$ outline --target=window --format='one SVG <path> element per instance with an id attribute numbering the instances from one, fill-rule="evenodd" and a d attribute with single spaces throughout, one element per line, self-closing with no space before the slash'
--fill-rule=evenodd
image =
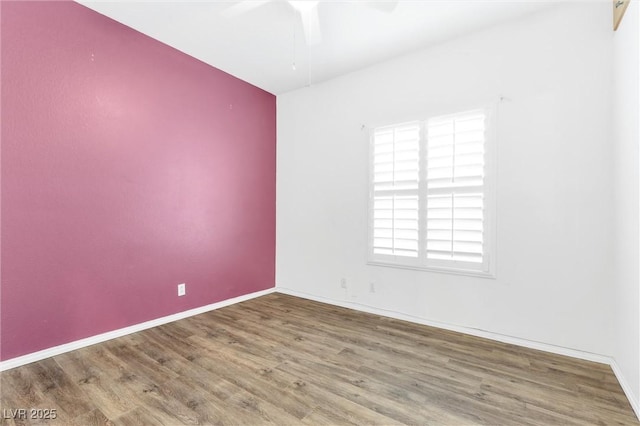
<path id="1" fill-rule="evenodd" d="M 492 166 L 491 110 L 485 109 L 429 118 L 424 120 L 376 128 L 371 132 L 371 154 L 369 256 L 370 263 L 489 276 L 493 273 L 493 256 L 494 190 Z"/>

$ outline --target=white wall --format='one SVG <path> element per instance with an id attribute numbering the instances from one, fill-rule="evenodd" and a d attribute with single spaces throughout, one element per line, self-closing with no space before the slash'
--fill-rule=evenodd
<path id="1" fill-rule="evenodd" d="M 636 404 L 636 410 L 639 415 L 640 398 L 640 314 L 639 209 L 639 155 L 638 144 L 640 137 L 639 123 L 640 119 L 640 8 L 637 2 L 632 2 L 629 7 L 619 28 L 614 37 L 614 59 L 613 63 L 614 77 L 613 116 L 613 149 L 615 231 L 614 236 L 615 270 L 614 290 L 615 300 L 615 344 L 614 357 L 622 375 L 621 381 Z"/>
<path id="2" fill-rule="evenodd" d="M 606 2 L 564 5 L 323 83 L 278 97 L 277 230 L 277 287 L 340 302 L 352 302 L 442 323 L 473 328 L 610 356 L 612 346 L 612 235 L 611 70 L 611 5 Z M 366 265 L 368 138 L 361 125 L 391 123 L 421 113 L 444 112 L 496 98 L 501 94 L 510 99 L 500 104 L 498 163 L 498 266 L 495 280 Z M 340 288 L 340 278 L 347 278 L 348 290 Z M 376 293 L 369 293 L 369 282 L 375 281 Z"/>

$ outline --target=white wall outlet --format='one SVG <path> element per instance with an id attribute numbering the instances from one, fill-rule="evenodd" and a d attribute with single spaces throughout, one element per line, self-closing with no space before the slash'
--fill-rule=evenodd
<path id="1" fill-rule="evenodd" d="M 371 281 L 370 284 L 370 285 L 369 289 L 370 293 L 375 293 L 376 291 L 375 286 L 375 282 Z"/>
<path id="2" fill-rule="evenodd" d="M 347 282 L 346 278 L 342 278 L 340 281 L 341 288 L 346 289 L 347 287 Z"/>
<path id="3" fill-rule="evenodd" d="M 178 296 L 184 296 L 186 293 L 186 284 L 184 283 L 180 284 L 178 284 Z"/>

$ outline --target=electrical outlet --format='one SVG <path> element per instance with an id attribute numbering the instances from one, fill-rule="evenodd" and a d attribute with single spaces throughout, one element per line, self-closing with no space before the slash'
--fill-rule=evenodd
<path id="1" fill-rule="evenodd" d="M 186 293 L 186 284 L 184 283 L 178 285 L 178 296 L 184 296 Z"/>
<path id="2" fill-rule="evenodd" d="M 369 289 L 370 293 L 375 293 L 376 291 L 375 286 L 375 282 L 371 281 L 370 283 L 370 287 Z"/>
<path id="3" fill-rule="evenodd" d="M 341 288 L 346 289 L 347 287 L 347 282 L 346 278 L 342 278 L 340 282 Z"/>

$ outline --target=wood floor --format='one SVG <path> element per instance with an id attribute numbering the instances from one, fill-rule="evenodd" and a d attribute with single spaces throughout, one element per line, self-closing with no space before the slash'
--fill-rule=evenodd
<path id="1" fill-rule="evenodd" d="M 639 424 L 609 366 L 572 359 L 419 325 L 375 316 L 280 294 L 273 294 L 0 373 L 2 424 L 121 425 L 242 424 L 315 424 L 544 425 Z M 31 413 L 13 420 L 16 409 L 24 408 L 56 409 L 56 420 L 29 419 Z"/>

